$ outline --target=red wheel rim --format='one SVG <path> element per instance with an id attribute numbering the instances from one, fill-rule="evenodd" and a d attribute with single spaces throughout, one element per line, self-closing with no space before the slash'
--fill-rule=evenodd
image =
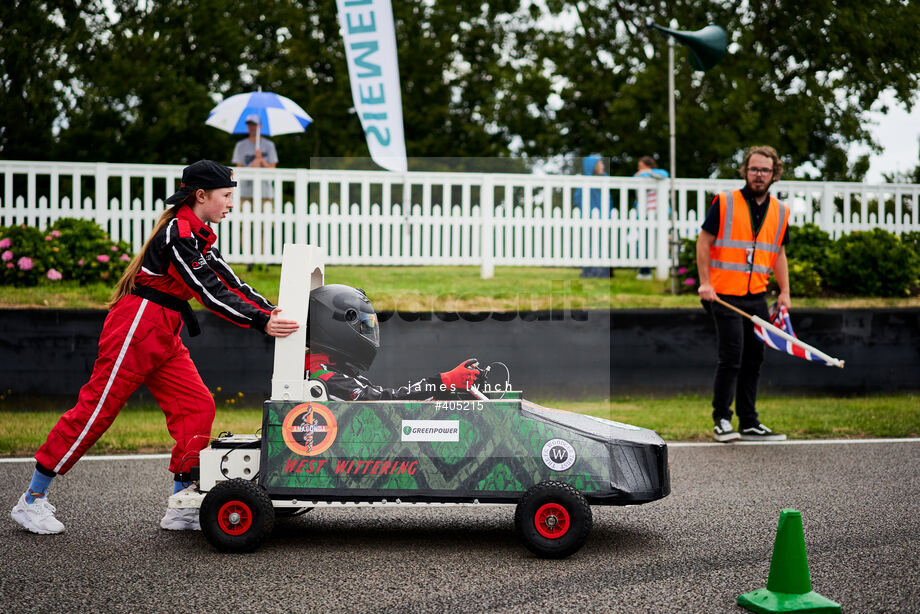
<path id="1" fill-rule="evenodd" d="M 571 523 L 570 516 L 566 509 L 561 505 L 557 503 L 548 503 L 541 506 L 537 511 L 534 517 L 534 521 L 535 527 L 540 535 L 549 539 L 558 539 L 565 535 L 569 529 Z"/>
<path id="2" fill-rule="evenodd" d="M 218 513 L 218 523 L 222 531 L 230 535 L 240 535 L 245 533 L 252 525 L 252 512 L 248 505 L 240 501 L 229 501 L 222 506 Z"/>

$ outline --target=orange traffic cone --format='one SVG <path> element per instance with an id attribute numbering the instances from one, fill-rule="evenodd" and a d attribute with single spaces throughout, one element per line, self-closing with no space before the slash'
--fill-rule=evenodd
<path id="1" fill-rule="evenodd" d="M 841 605 L 813 591 L 808 567 L 801 514 L 799 510 L 783 509 L 781 512 L 772 556 L 767 587 L 737 596 L 737 603 L 751 611 L 761 613 L 788 612 L 819 613 L 841 613 Z"/>

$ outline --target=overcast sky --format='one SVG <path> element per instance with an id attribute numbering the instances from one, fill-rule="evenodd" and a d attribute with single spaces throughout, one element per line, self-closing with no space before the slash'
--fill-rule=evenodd
<path id="1" fill-rule="evenodd" d="M 870 159 L 871 164 L 866 179 L 869 183 L 883 182 L 882 174 L 900 171 L 911 171 L 920 164 L 920 96 L 915 100 L 912 112 L 908 114 L 903 105 L 892 105 L 887 115 L 872 112 L 869 117 L 878 124 L 870 129 L 875 138 L 885 150 L 879 154 L 873 154 Z M 864 153 L 867 149 L 854 147 L 852 153 L 857 154 Z"/>

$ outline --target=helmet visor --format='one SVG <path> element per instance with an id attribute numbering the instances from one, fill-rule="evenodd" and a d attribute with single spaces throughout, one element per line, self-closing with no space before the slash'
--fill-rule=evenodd
<path id="1" fill-rule="evenodd" d="M 358 318 L 350 324 L 364 337 L 370 340 L 375 346 L 379 346 L 379 325 L 376 313 L 369 313 L 359 312 Z"/>

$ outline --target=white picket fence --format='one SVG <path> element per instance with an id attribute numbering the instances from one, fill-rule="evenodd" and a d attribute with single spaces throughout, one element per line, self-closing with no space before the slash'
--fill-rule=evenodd
<path id="1" fill-rule="evenodd" d="M 237 180 L 253 181 L 254 199 L 240 203 L 235 190 L 236 208 L 218 227 L 219 247 L 229 261 L 241 263 L 279 263 L 284 242 L 310 243 L 325 248 L 332 265 L 479 265 L 485 277 L 491 276 L 495 266 L 516 265 L 581 267 L 653 267 L 660 278 L 666 277 L 669 265 L 668 182 L 647 178 L 468 173 L 407 173 L 297 169 L 237 169 Z M 163 200 L 177 188 L 183 167 L 175 165 L 0 161 L 0 225 L 27 224 L 43 228 L 62 217 L 93 219 L 106 228 L 113 240 L 124 240 L 139 250 L 164 206 Z M 853 231 L 880 227 L 893 232 L 920 231 L 920 185 L 782 181 L 772 191 L 792 207 L 794 225 L 812 221 L 835 237 Z M 676 179 L 677 229 L 681 237 L 695 237 L 715 193 L 739 187 L 739 180 Z M 588 204 L 591 190 L 601 190 L 607 205 L 586 213 L 574 204 L 580 192 Z M 647 211 L 648 190 L 657 190 L 657 211 Z M 262 199 L 262 181 L 273 182 L 273 199 Z"/>

